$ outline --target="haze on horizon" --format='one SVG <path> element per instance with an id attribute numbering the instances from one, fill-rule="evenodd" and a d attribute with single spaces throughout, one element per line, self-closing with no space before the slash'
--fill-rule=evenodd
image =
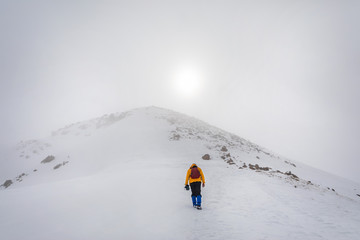
<path id="1" fill-rule="evenodd" d="M 358 137 L 360 133 L 359 83 L 360 67 L 360 3 L 356 1 L 127 1 L 20 1 L 0 1 L 0 105 L 1 109 L 0 132 L 0 145 L 5 146 L 22 140 L 46 137 L 53 131 L 68 124 L 114 112 L 118 112 L 151 105 L 162 107 L 190 115 L 245 138 L 289 158 L 359 182 L 360 152 Z"/>

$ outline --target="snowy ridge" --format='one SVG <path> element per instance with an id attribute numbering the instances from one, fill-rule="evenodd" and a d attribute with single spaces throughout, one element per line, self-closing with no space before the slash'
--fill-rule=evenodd
<path id="1" fill-rule="evenodd" d="M 148 107 L 133 110 L 128 112 L 107 114 L 101 117 L 69 125 L 56 131 L 52 132 L 50 139 L 42 140 L 31 140 L 19 143 L 16 147 L 16 153 L 21 161 L 23 172 L 18 171 L 12 179 L 6 179 L 5 181 L 11 180 L 14 183 L 23 181 L 25 176 L 32 174 L 37 174 L 39 163 L 43 164 L 43 160 L 50 156 L 56 155 L 56 161 L 51 162 L 53 169 L 57 169 L 65 165 L 70 162 L 70 151 L 65 150 L 73 144 L 77 145 L 82 143 L 81 137 L 90 137 L 97 134 L 103 130 L 116 130 L 116 126 L 113 128 L 110 127 L 119 123 L 126 118 L 131 120 L 131 116 L 139 118 L 141 123 L 149 124 L 152 121 L 162 124 L 161 122 L 167 122 L 162 125 L 167 127 L 168 141 L 195 141 L 208 149 L 204 154 L 212 153 L 208 155 L 213 159 L 222 160 L 228 164 L 240 169 L 250 169 L 269 176 L 280 178 L 296 187 L 306 187 L 315 186 L 323 190 L 335 191 L 334 187 L 321 184 L 316 181 L 316 174 L 321 171 L 304 166 L 300 163 L 295 163 L 285 158 L 279 156 L 249 141 L 210 125 L 200 120 L 169 110 L 156 107 Z M 356 189 L 351 191 L 341 193 L 347 196 L 352 197 L 356 196 Z M 305 167 L 306 172 L 313 171 L 315 176 L 308 175 L 301 170 Z M 72 144 L 65 145 L 63 141 L 68 141 Z M 2 187 L 7 188 L 4 180 L 0 179 L 4 183 Z M 3 168 L 8 174 L 10 169 Z M 99 151 L 108 151 L 105 149 L 99 149 Z M 58 146 L 53 149 L 54 144 Z M 14 154 L 10 157 L 14 158 Z M 59 156 L 62 156 L 59 161 Z"/>
<path id="2" fill-rule="evenodd" d="M 280 178 L 296 187 L 314 188 L 323 191 L 335 191 L 334 187 L 330 184 L 338 185 L 332 181 L 329 181 L 330 186 L 322 185 L 326 183 L 318 180 L 317 174 L 328 175 L 329 178 L 340 178 L 313 168 L 297 163 L 274 153 L 236 135 L 227 132 L 223 130 L 210 125 L 200 120 L 169 110 L 157 108 L 150 108 L 153 115 L 156 111 L 157 118 L 164 119 L 176 128 L 170 132 L 170 140 L 177 141 L 184 139 L 202 141 L 209 150 L 215 150 L 215 156 L 222 159 L 227 163 L 240 169 L 244 169 L 248 168 L 257 172 L 273 177 Z M 357 198 L 358 189 L 349 189 L 348 187 L 347 191 L 339 191 L 347 197 Z M 341 179 L 350 185 L 352 185 L 349 180 Z M 304 167 L 306 172 L 313 172 L 313 175 L 304 173 Z M 324 176 L 319 178 L 324 180 Z M 298 177 L 297 172 L 301 174 Z"/>
<path id="3" fill-rule="evenodd" d="M 253 143 L 233 134 L 227 132 L 218 128 L 212 126 L 204 122 L 194 118 L 181 114 L 174 112 L 168 112 L 168 114 L 164 114 L 159 116 L 159 117 L 167 120 L 168 122 L 176 127 L 175 130 L 171 131 L 172 136 L 171 137 L 172 140 L 178 140 L 181 138 L 196 140 L 204 140 L 209 143 L 209 148 L 223 146 L 229 146 L 240 149 L 248 153 L 253 151 L 262 152 L 268 155 L 275 157 L 274 153 L 269 153 L 259 146 Z"/>
<path id="4" fill-rule="evenodd" d="M 49 138 L 22 142 L 9 151 L 2 153 L 3 159 L 0 163 L 0 197 L 1 201 L 0 232 L 8 239 L 157 239 L 241 239 L 355 239 L 359 235 L 360 213 L 360 188 L 358 184 L 277 155 L 249 141 L 188 116 L 172 111 L 155 107 L 133 109 L 124 113 L 115 113 L 71 125 L 53 132 Z M 203 212 L 194 212 L 191 206 L 189 193 L 183 190 L 185 172 L 194 161 L 203 169 L 207 182 L 203 191 Z"/>
<path id="5" fill-rule="evenodd" d="M 77 136 L 91 136 L 91 134 L 94 130 L 106 127 L 116 123 L 117 122 L 123 119 L 129 115 L 129 112 L 125 112 L 121 113 L 117 113 L 107 114 L 99 118 L 93 119 L 88 121 L 82 122 L 77 123 L 69 125 L 56 131 L 52 132 L 52 136 L 66 135 L 69 134 Z"/>

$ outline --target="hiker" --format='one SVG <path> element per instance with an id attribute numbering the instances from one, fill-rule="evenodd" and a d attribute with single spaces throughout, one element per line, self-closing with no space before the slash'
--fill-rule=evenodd
<path id="1" fill-rule="evenodd" d="M 202 181 L 202 187 L 205 187 L 205 178 L 203 173 L 201 169 L 195 163 L 190 166 L 190 167 L 187 172 L 185 182 L 185 189 L 189 191 L 189 187 L 188 183 L 190 182 L 190 185 L 192 193 L 191 198 L 192 196 L 193 207 L 198 209 L 201 210 L 201 183 Z"/>

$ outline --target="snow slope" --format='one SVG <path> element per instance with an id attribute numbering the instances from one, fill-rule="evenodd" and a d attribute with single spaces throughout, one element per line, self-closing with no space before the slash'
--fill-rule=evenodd
<path id="1" fill-rule="evenodd" d="M 103 116 L 99 118 L 74 124 L 53 132 L 50 138 L 22 142 L 15 147 L 2 152 L 0 164 L 0 208 L 0 239 L 47 239 L 87 239 L 251 239 L 357 239 L 360 233 L 360 185 L 277 155 L 246 140 L 193 118 L 165 109 L 151 107 Z M 183 189 L 186 171 L 194 161 L 203 169 L 206 179 L 206 187 L 202 189 L 203 201 L 203 211 L 192 209 L 190 193 Z M 201 159 L 204 154 L 210 154 L 210 160 Z"/>

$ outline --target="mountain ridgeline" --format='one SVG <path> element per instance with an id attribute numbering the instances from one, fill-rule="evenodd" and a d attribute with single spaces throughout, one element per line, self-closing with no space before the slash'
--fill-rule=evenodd
<path id="1" fill-rule="evenodd" d="M 296 188 L 316 189 L 320 191 L 328 191 L 351 198 L 357 198 L 358 190 L 348 183 L 349 188 L 337 190 L 336 186 L 339 179 L 331 175 L 297 162 L 291 161 L 238 136 L 222 130 L 192 117 L 169 110 L 156 107 L 147 107 L 120 113 L 108 114 L 98 118 L 72 124 L 53 132 L 50 137 L 39 140 L 32 140 L 20 142 L 15 148 L 7 152 L 1 168 L 0 177 L 2 189 L 37 184 L 44 182 L 64 180 L 89 175 L 123 161 L 127 161 L 135 156 L 146 156 L 149 151 L 159 157 L 166 157 L 170 162 L 172 157 L 183 156 L 190 161 L 219 161 L 224 162 L 224 166 L 238 170 L 240 175 L 242 171 L 252 171 L 256 174 L 266 175 L 270 178 L 277 178 Z M 190 150 L 184 152 L 183 148 Z"/>

